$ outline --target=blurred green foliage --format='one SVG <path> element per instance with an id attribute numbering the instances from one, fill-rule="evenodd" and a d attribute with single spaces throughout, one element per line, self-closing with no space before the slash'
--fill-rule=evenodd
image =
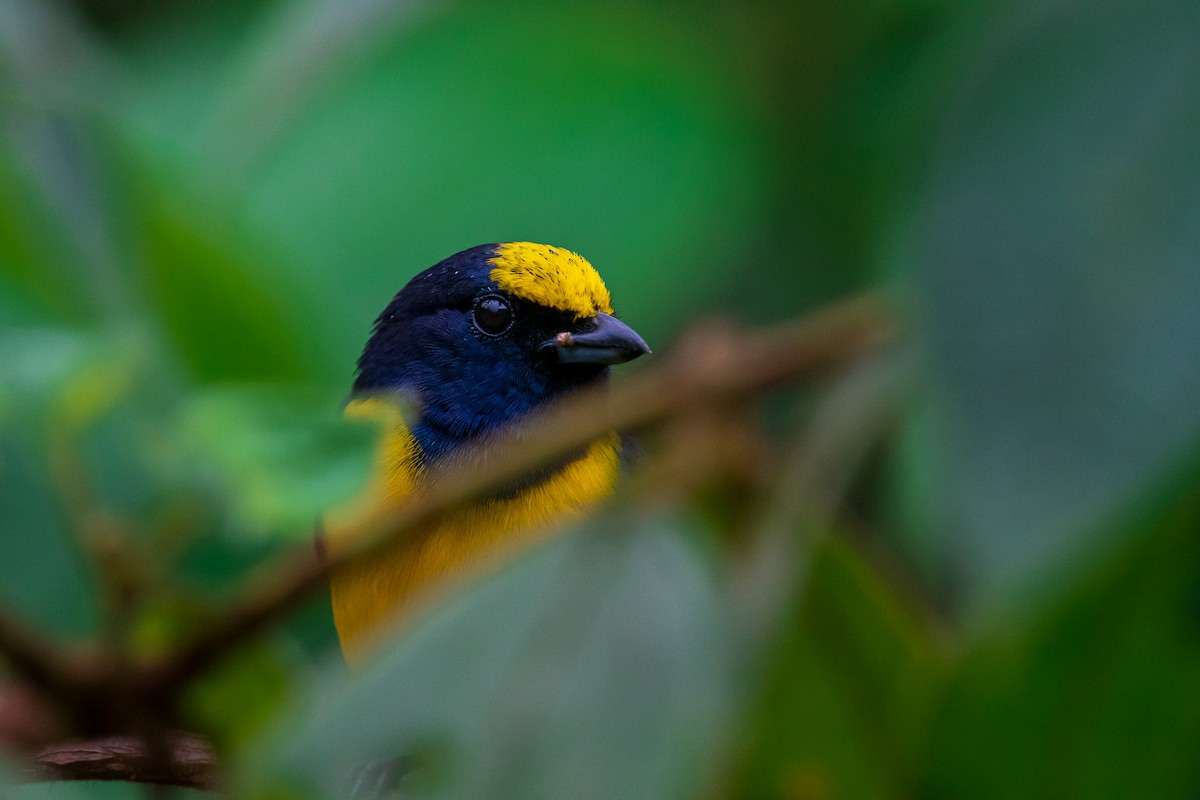
<path id="1" fill-rule="evenodd" d="M 223 747 L 245 797 L 334 797 L 353 766 L 409 748 L 424 761 L 413 789 L 422 797 L 1194 797 L 1200 789 L 1200 545 L 1196 544 L 1200 389 L 1200 20 L 1192 2 L 773 2 L 449 3 L 358 0 L 0 2 L 0 600 L 55 634 L 118 633 L 143 652 L 159 652 L 204 620 L 211 594 L 310 533 L 315 517 L 362 482 L 371 433 L 336 418 L 371 320 L 414 272 L 478 242 L 531 239 L 578 249 L 603 272 L 620 311 L 658 350 L 692 319 L 715 312 L 765 324 L 865 287 L 889 292 L 920 365 L 892 430 L 854 479 L 853 502 L 760 639 L 740 630 L 719 533 L 705 505 L 593 522 L 446 603 L 362 675 L 344 675 L 320 602 L 194 687 L 188 713 Z M 5 797 L 137 796 L 131 787 L 7 787 Z M 96 585 L 96 572 L 115 572 L 129 592 L 112 598 Z"/>

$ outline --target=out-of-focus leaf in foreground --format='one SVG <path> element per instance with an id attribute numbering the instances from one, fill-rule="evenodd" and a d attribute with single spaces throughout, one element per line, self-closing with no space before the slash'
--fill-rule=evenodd
<path id="1" fill-rule="evenodd" d="M 959 100 L 950 104 L 924 201 L 918 208 L 907 258 L 916 273 L 915 293 L 932 377 L 928 399 L 934 420 L 917 458 L 935 462 L 946 490 L 927 497 L 942 559 L 954 566 L 969 605 L 992 607 L 1080 555 L 1088 554 L 1105 517 L 1134 500 L 1195 444 L 1200 433 L 1200 268 L 1200 136 L 1200 51 L 1194 2 L 1144 4 L 1125 0 L 1085 4 L 1032 2 L 1001 12 L 965 71 Z"/>
<path id="2" fill-rule="evenodd" d="M 733 655 L 728 620 L 706 566 L 671 518 L 642 521 L 610 517 L 557 540 L 433 611 L 362 674 L 326 679 L 313 687 L 312 704 L 273 747 L 269 773 L 247 775 L 256 785 L 265 780 L 300 797 L 343 797 L 349 772 L 368 761 L 415 753 L 418 766 L 410 781 L 418 796 L 479 798 L 570 797 L 582 800 L 695 797 L 713 776 L 715 751 L 728 721 Z"/>

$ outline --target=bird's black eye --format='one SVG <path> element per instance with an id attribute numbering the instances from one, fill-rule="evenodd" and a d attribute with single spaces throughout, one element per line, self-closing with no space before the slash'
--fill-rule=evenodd
<path id="1" fill-rule="evenodd" d="M 474 326 L 483 333 L 492 336 L 497 336 L 506 332 L 511 326 L 513 322 L 513 311 L 509 300 L 499 295 L 486 295 L 476 300 L 472 313 Z"/>

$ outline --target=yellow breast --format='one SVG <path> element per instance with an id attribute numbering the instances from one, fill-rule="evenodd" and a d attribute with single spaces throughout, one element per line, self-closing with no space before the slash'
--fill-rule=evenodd
<path id="1" fill-rule="evenodd" d="M 610 494 L 619 476 L 619 439 L 615 434 L 594 443 L 586 452 L 544 481 L 509 497 L 489 500 L 467 507 L 419 534 L 401 537 L 367 562 L 338 570 L 331 579 L 333 618 L 347 660 L 351 664 L 360 663 L 370 652 L 375 641 L 418 608 L 465 577 L 496 562 L 505 555 L 538 541 Z M 395 405 L 380 398 L 352 402 L 346 416 L 381 420 L 386 428 L 377 453 L 373 480 L 360 499 L 326 518 L 325 535 L 329 550 L 335 553 L 349 522 L 364 505 L 398 505 L 420 483 L 419 448 Z"/>

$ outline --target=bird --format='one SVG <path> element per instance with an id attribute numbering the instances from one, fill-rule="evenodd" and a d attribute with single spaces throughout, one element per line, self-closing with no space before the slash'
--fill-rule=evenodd
<path id="1" fill-rule="evenodd" d="M 470 467 L 457 461 L 478 451 L 466 445 L 481 442 L 578 389 L 607 383 L 611 367 L 651 352 L 643 338 L 615 315 L 609 291 L 596 269 L 581 256 L 565 248 L 529 242 L 481 244 L 453 255 L 412 277 L 378 316 L 357 364 L 357 373 L 343 414 L 350 419 L 374 420 L 383 430 L 367 486 L 357 499 L 326 516 L 322 537 L 327 552 L 336 552 L 363 508 L 399 506 L 439 469 Z M 621 472 L 623 439 L 613 431 L 574 455 L 447 515 L 418 535 L 398 537 L 367 559 L 357 559 L 333 572 L 330 582 L 334 623 L 345 660 L 353 667 L 367 661 L 387 634 L 463 576 L 495 562 L 503 552 L 539 541 L 551 529 L 581 516 L 613 492 Z"/>

